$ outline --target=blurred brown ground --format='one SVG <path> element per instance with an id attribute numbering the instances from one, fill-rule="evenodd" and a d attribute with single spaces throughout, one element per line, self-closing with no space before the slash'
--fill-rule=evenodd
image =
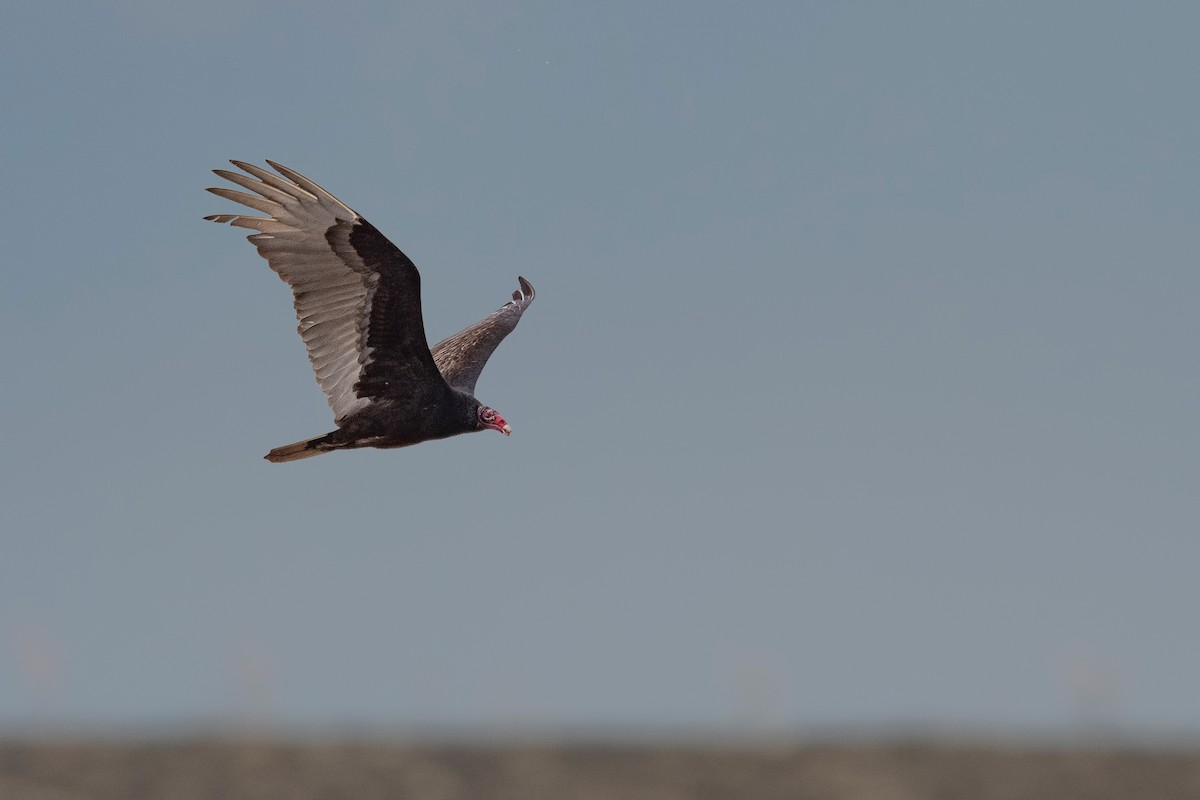
<path id="1" fill-rule="evenodd" d="M 4 800 L 267 800 L 410 800 L 709 800 L 735 798 L 806 800 L 1016 800 L 1200 799 L 1200 748 L 1101 747 L 1035 748 L 913 743 L 741 747 L 642 745 L 426 745 L 372 741 L 345 743 L 299 742 L 292 743 L 180 739 L 160 743 L 104 741 L 0 742 L 0 797 Z"/>

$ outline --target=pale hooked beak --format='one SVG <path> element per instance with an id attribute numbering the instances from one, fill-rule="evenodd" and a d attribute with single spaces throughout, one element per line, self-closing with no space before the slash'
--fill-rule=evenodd
<path id="1" fill-rule="evenodd" d="M 485 422 L 481 417 L 481 426 L 498 431 L 507 437 L 511 434 L 511 426 L 498 414 L 493 411 Z"/>

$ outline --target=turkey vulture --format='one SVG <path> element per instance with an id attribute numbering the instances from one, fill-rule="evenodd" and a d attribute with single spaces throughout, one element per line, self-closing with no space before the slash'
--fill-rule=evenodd
<path id="1" fill-rule="evenodd" d="M 276 162 L 266 161 L 278 174 L 247 162 L 230 161 L 247 175 L 219 168 L 213 172 L 255 194 L 221 187 L 207 190 L 268 215 L 211 214 L 206 220 L 255 230 L 248 238 L 272 269 L 292 288 L 298 327 L 319 384 L 335 414 L 336 431 L 271 450 L 265 457 L 270 462 L 294 461 L 334 450 L 367 447 L 392 448 L 484 429 L 494 429 L 508 436 L 512 429 L 497 412 L 474 398 L 474 386 L 490 355 L 515 326 L 536 295 L 531 284 L 522 276 L 511 300 L 485 318 L 429 348 L 423 324 L 418 270 L 410 259 L 360 215 L 308 178 Z"/>

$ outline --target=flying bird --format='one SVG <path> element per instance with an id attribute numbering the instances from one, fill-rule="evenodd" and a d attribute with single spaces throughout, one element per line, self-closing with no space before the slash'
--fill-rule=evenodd
<path id="1" fill-rule="evenodd" d="M 273 449 L 264 457 L 271 462 L 295 461 L 335 450 L 369 447 L 393 448 L 485 429 L 511 434 L 510 425 L 494 410 L 474 398 L 475 385 L 490 355 L 514 328 L 536 295 L 533 286 L 522 276 L 511 300 L 478 322 L 429 348 L 423 323 L 419 272 L 411 260 L 364 218 L 307 177 L 268 159 L 275 172 L 235 159 L 231 163 L 247 174 L 216 168 L 215 174 L 255 194 L 220 187 L 207 190 L 267 215 L 215 214 L 203 219 L 257 231 L 247 237 L 270 266 L 292 289 L 298 327 L 319 385 L 334 413 L 336 431 Z"/>

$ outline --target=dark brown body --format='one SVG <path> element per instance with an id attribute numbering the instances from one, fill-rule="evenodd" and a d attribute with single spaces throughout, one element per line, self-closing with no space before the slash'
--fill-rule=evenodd
<path id="1" fill-rule="evenodd" d="M 268 461 L 277 462 L 297 460 L 339 449 L 353 449 L 366 447 L 386 449 L 405 447 L 422 442 L 478 431 L 477 415 L 480 403 L 472 396 L 450 389 L 448 394 L 438 397 L 424 397 L 400 400 L 389 398 L 381 399 L 346 419 L 338 429 L 323 436 L 274 449 L 266 457 Z"/>

